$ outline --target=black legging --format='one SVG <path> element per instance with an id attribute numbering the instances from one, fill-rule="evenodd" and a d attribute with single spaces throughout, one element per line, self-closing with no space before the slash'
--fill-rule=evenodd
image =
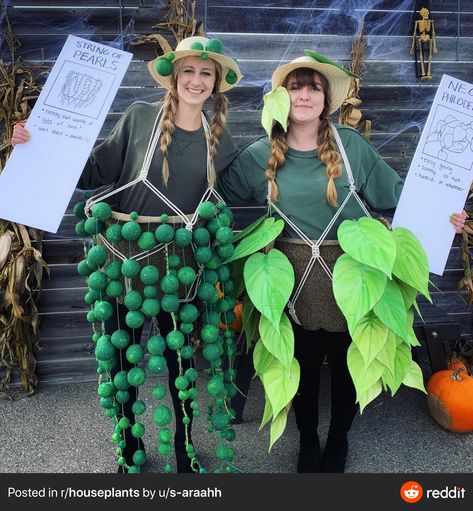
<path id="1" fill-rule="evenodd" d="M 329 435 L 336 437 L 344 437 L 349 430 L 356 412 L 356 392 L 347 365 L 347 352 L 351 339 L 348 332 L 329 332 L 322 329 L 314 331 L 306 330 L 299 325 L 293 324 L 295 339 L 295 357 L 299 362 L 301 370 L 299 388 L 293 402 L 297 425 L 300 433 L 315 434 L 318 424 L 319 389 L 320 385 L 320 371 L 326 355 L 331 371 L 331 417 Z"/>
<path id="2" fill-rule="evenodd" d="M 179 374 L 179 366 L 176 351 L 166 348 L 164 355 L 166 359 L 168 368 L 168 381 L 170 393 L 172 398 L 176 422 L 176 436 L 182 444 L 184 442 L 185 434 L 185 427 L 181 420 L 184 416 L 181 405 L 181 401 L 178 396 L 178 391 L 174 385 L 175 379 Z M 112 317 L 105 322 L 105 329 L 107 334 L 111 335 L 115 330 L 120 329 L 127 331 L 130 336 L 130 345 L 140 343 L 143 328 L 133 329 L 129 328 L 125 321 L 125 317 L 128 310 L 125 306 L 116 302 L 112 304 L 114 308 L 114 313 Z M 130 396 L 129 400 L 122 405 L 122 414 L 130 420 L 132 426 L 135 422 L 135 417 L 132 410 L 132 406 L 138 397 L 138 388 L 131 386 L 128 389 Z M 161 310 L 157 317 L 160 333 L 165 338 L 168 333 L 174 329 L 172 318 L 170 314 Z M 127 371 L 135 365 L 130 363 L 125 356 L 126 348 L 119 351 L 118 362 L 116 366 L 111 372 L 112 379 L 118 371 L 124 370 Z M 131 428 L 126 428 L 125 433 L 126 448 L 127 454 L 132 454 L 137 449 L 142 448 L 142 443 L 131 435 Z M 184 370 L 191 366 L 190 360 L 182 359 L 181 363 Z M 192 411 L 189 404 L 189 399 L 186 402 L 186 413 L 192 419 Z M 188 427 L 190 433 L 191 423 Z"/>

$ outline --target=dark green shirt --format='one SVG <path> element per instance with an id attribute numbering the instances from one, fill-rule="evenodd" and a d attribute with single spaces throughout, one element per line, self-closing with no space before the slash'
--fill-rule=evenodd
<path id="1" fill-rule="evenodd" d="M 277 172 L 276 179 L 279 189 L 279 199 L 277 205 L 285 215 L 311 239 L 318 239 L 338 209 L 329 205 L 326 196 L 327 183 L 326 166 L 316 156 L 314 151 L 300 151 L 289 148 L 284 165 Z M 402 188 L 402 181 L 396 173 L 382 158 L 370 142 L 355 130 L 346 126 L 336 125 L 350 162 L 357 191 L 372 210 L 386 213 L 396 207 Z M 263 205 L 267 204 L 268 182 L 265 173 L 270 152 L 270 144 L 266 137 L 258 140 L 245 148 L 227 169 L 219 176 L 218 191 L 229 204 L 239 204 L 250 201 Z M 365 214 L 354 197 L 351 197 L 326 238 L 336 240 L 336 231 L 341 222 L 346 219 L 357 219 Z M 342 203 L 349 191 L 349 183 L 345 169 L 342 176 L 335 180 L 338 197 L 338 205 Z M 290 226 L 286 225 L 285 236 L 299 237 Z"/>
<path id="2" fill-rule="evenodd" d="M 159 107 L 158 103 L 148 103 L 139 101 L 133 104 L 128 108 L 109 136 L 93 150 L 77 186 L 82 189 L 95 189 L 104 185 L 112 184 L 117 188 L 135 179 L 139 175 Z M 164 184 L 161 171 L 163 158 L 158 145 L 151 162 L 148 179 L 153 185 L 186 214 L 194 212 L 207 187 L 207 176 L 206 172 L 207 150 L 203 126 L 195 131 L 187 131 L 176 127 L 173 134 L 168 157 L 170 172 L 167 188 Z M 142 215 L 176 214 L 142 183 L 139 183 L 108 199 L 114 208 L 121 212 L 127 213 L 135 211 Z M 229 131 L 225 129 L 220 141 L 215 162 L 215 168 L 218 175 L 238 153 Z"/>

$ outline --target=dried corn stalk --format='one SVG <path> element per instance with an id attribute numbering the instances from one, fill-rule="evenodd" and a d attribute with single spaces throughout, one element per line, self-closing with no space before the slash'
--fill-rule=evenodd
<path id="1" fill-rule="evenodd" d="M 43 269 L 48 270 L 41 253 L 42 231 L 0 219 L 0 397 L 8 397 L 8 387 L 13 371 L 19 370 L 21 381 L 21 387 L 29 393 L 33 392 L 37 384 L 35 350 L 38 340 L 39 319 L 37 305 L 41 284 Z M 5 18 L 6 28 L 0 31 L 0 35 L 8 45 L 11 55 L 10 62 L 5 64 L 0 58 L 0 125 L 3 133 L 0 143 L 0 173 L 12 150 L 10 141 L 14 124 L 27 118 L 31 109 L 31 103 L 38 97 L 40 89 L 33 74 L 39 75 L 39 71 L 23 63 L 20 58 L 15 60 L 15 51 L 20 47 L 7 18 Z"/>
<path id="2" fill-rule="evenodd" d="M 362 102 L 359 95 L 360 87 L 360 78 L 352 78 L 348 96 L 340 108 L 339 123 L 350 126 L 364 133 L 365 138 L 370 139 L 371 133 L 371 120 L 365 119 L 359 107 Z M 362 25 L 359 37 L 354 37 L 352 41 L 352 62 L 350 68 L 351 72 L 359 76 L 363 74 L 364 70 L 363 57 L 364 51 L 366 47 L 366 34 Z"/>

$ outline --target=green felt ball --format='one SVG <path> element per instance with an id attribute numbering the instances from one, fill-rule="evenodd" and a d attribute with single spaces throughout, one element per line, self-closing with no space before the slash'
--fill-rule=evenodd
<path id="1" fill-rule="evenodd" d="M 109 204 L 105 202 L 99 202 L 101 203 L 94 204 L 91 209 L 92 217 L 96 218 L 102 221 L 106 221 L 111 216 L 112 212 L 112 210 Z"/>
<path id="2" fill-rule="evenodd" d="M 218 279 L 221 282 L 225 282 L 229 279 L 231 274 L 228 265 L 222 265 L 217 269 Z"/>
<path id="3" fill-rule="evenodd" d="M 128 417 L 123 417 L 119 419 L 118 423 L 118 427 L 122 430 L 124 430 L 130 427 L 130 421 Z"/>
<path id="4" fill-rule="evenodd" d="M 189 389 L 189 398 L 193 400 L 196 400 L 198 397 L 198 392 L 197 388 L 194 387 Z"/>
<path id="5" fill-rule="evenodd" d="M 206 265 L 212 258 L 212 250 L 208 247 L 197 247 L 194 253 L 194 257 L 197 263 Z"/>
<path id="6" fill-rule="evenodd" d="M 167 393 L 166 387 L 162 384 L 159 384 L 152 389 L 152 394 L 155 399 L 158 400 L 164 399 Z"/>
<path id="7" fill-rule="evenodd" d="M 86 277 L 90 275 L 93 271 L 88 265 L 86 260 L 84 259 L 79 262 L 77 266 L 77 270 L 80 275 L 84 277 Z"/>
<path id="8" fill-rule="evenodd" d="M 102 335 L 98 332 L 94 332 L 94 334 L 92 336 L 92 342 L 93 340 L 94 344 L 96 344 L 98 340 L 101 336 Z"/>
<path id="9" fill-rule="evenodd" d="M 114 332 L 113 333 L 111 337 L 111 342 L 115 348 L 119 349 L 123 349 L 128 346 L 128 345 L 130 341 L 130 336 L 128 332 L 125 330 L 119 329 Z"/>
<path id="10" fill-rule="evenodd" d="M 178 270 L 177 277 L 180 283 L 185 286 L 189 286 L 193 284 L 196 278 L 196 274 L 195 270 L 191 267 L 189 266 L 185 266 Z"/>
<path id="11" fill-rule="evenodd" d="M 233 309 L 233 308 L 230 302 L 225 298 L 221 298 L 223 299 L 220 299 L 217 305 L 218 305 L 218 308 L 219 312 L 223 313 L 228 312 L 228 311 Z"/>
<path id="12" fill-rule="evenodd" d="M 105 361 L 111 359 L 115 353 L 115 349 L 110 339 L 110 335 L 102 335 L 98 340 L 95 349 L 95 355 L 97 359 L 101 361 Z"/>
<path id="13" fill-rule="evenodd" d="M 115 280 L 121 278 L 122 275 L 121 270 L 122 263 L 123 262 L 116 260 L 110 262 L 105 266 L 104 270 L 106 274 L 110 279 L 114 279 Z"/>
<path id="14" fill-rule="evenodd" d="M 166 337 L 166 342 L 168 347 L 173 350 L 177 350 L 181 348 L 184 344 L 185 340 L 184 335 L 179 331 L 173 331 L 168 333 Z"/>
<path id="15" fill-rule="evenodd" d="M 130 311 L 134 311 L 138 310 L 141 306 L 143 301 L 143 299 L 141 295 L 138 291 L 134 290 L 131 290 L 125 295 L 124 300 L 124 304 Z"/>
<path id="16" fill-rule="evenodd" d="M 153 412 L 153 420 L 157 426 L 165 426 L 169 424 L 171 422 L 172 416 L 171 410 L 165 405 L 160 405 L 160 406 L 156 408 Z"/>
<path id="17" fill-rule="evenodd" d="M 83 237 L 89 236 L 88 235 L 88 233 L 85 228 L 85 220 L 80 220 L 75 226 L 75 232 L 78 236 Z"/>
<path id="18" fill-rule="evenodd" d="M 238 391 L 237 387 L 232 383 L 228 382 L 226 384 L 225 382 L 226 395 L 231 399 L 235 397 L 237 395 Z"/>
<path id="19" fill-rule="evenodd" d="M 156 247 L 157 243 L 156 237 L 155 237 L 154 233 L 148 231 L 144 231 L 140 236 L 137 243 L 138 243 L 138 247 L 142 250 L 146 251 L 151 250 Z"/>
<path id="20" fill-rule="evenodd" d="M 223 382 L 221 378 L 217 377 L 212 377 L 207 384 L 207 391 L 210 396 L 216 398 L 221 398 L 225 397 L 225 387 Z"/>
<path id="21" fill-rule="evenodd" d="M 230 243 L 225 245 L 220 245 L 218 246 L 216 251 L 218 256 L 223 260 L 229 259 L 233 254 L 235 249 L 234 244 Z"/>
<path id="22" fill-rule="evenodd" d="M 179 311 L 179 316 L 182 322 L 188 323 L 192 323 L 196 321 L 199 315 L 199 312 L 196 306 L 192 304 L 188 303 L 182 306 Z"/>
<path id="23" fill-rule="evenodd" d="M 192 422 L 191 421 L 190 417 L 186 416 L 185 415 L 182 419 L 182 423 L 186 425 L 188 425 Z"/>
<path id="24" fill-rule="evenodd" d="M 176 292 L 178 290 L 179 286 L 179 281 L 177 277 L 173 275 L 169 274 L 163 276 L 160 283 L 160 286 L 163 292 L 167 294 L 171 294 Z"/>
<path id="25" fill-rule="evenodd" d="M 219 325 L 221 321 L 221 318 L 219 313 L 215 311 L 205 311 L 202 318 L 205 325 L 206 324 L 211 324 L 216 326 L 220 326 Z"/>
<path id="26" fill-rule="evenodd" d="M 201 330 L 200 334 L 200 338 L 204 344 L 211 343 L 213 343 L 217 341 L 219 334 L 219 330 L 217 326 L 210 324 L 206 324 Z"/>
<path id="27" fill-rule="evenodd" d="M 144 315 L 141 311 L 137 310 L 133 311 L 130 311 L 126 314 L 125 319 L 127 326 L 133 329 L 137 329 L 143 326 L 145 319 Z"/>
<path id="28" fill-rule="evenodd" d="M 143 414 L 144 413 L 146 409 L 146 405 L 143 401 L 139 400 L 137 400 L 133 403 L 132 408 L 132 412 L 136 415 L 138 416 Z"/>
<path id="29" fill-rule="evenodd" d="M 222 283 L 222 290 L 224 293 L 225 294 L 231 294 L 233 293 L 235 289 L 235 284 L 236 286 L 234 279 L 231 278 L 226 281 L 227 282 Z"/>
<path id="30" fill-rule="evenodd" d="M 144 450 L 137 450 L 133 455 L 133 463 L 138 466 L 144 465 L 146 463 L 147 459 L 147 458 L 146 454 Z"/>
<path id="31" fill-rule="evenodd" d="M 110 382 L 106 382 L 108 383 L 101 383 L 98 388 L 97 392 L 100 397 L 110 397 L 114 395 L 116 391 L 116 389 L 112 383 Z"/>
<path id="32" fill-rule="evenodd" d="M 160 224 L 162 225 L 158 226 L 155 232 L 155 236 L 158 242 L 161 243 L 168 243 L 172 241 L 174 237 L 174 230 L 172 226 L 168 224 Z"/>
<path id="33" fill-rule="evenodd" d="M 209 201 L 205 201 L 200 204 L 200 205 L 198 209 L 198 213 L 201 218 L 208 220 L 209 220 L 215 217 L 216 211 L 215 205 L 211 202 Z"/>
<path id="34" fill-rule="evenodd" d="M 226 245 L 226 244 L 230 243 L 233 237 L 233 232 L 231 228 L 223 226 L 218 228 L 215 234 L 215 237 L 218 243 L 222 245 Z"/>
<path id="35" fill-rule="evenodd" d="M 202 354 L 205 359 L 209 361 L 214 361 L 218 359 L 223 353 L 223 350 L 220 345 L 216 343 L 211 343 L 213 344 L 208 344 L 204 346 Z"/>
<path id="36" fill-rule="evenodd" d="M 206 52 L 201 52 L 200 56 L 202 59 L 203 60 L 207 60 L 208 58 L 208 53 Z"/>
<path id="37" fill-rule="evenodd" d="M 118 390 L 115 396 L 115 398 L 118 403 L 123 404 L 129 401 L 130 397 L 130 395 L 129 391 L 125 390 Z"/>
<path id="38" fill-rule="evenodd" d="M 181 358 L 186 360 L 190 360 L 193 357 L 194 353 L 194 349 L 193 347 L 189 345 L 186 345 L 181 348 Z"/>
<path id="39" fill-rule="evenodd" d="M 122 295 L 125 291 L 125 287 L 122 281 L 118 280 L 111 280 L 108 284 L 105 290 L 106 293 L 108 297 L 116 298 Z"/>
<path id="40" fill-rule="evenodd" d="M 175 233 L 174 240 L 177 246 L 181 247 L 185 247 L 189 245 L 192 241 L 192 232 L 189 230 L 185 228 L 178 228 Z"/>
<path id="41" fill-rule="evenodd" d="M 202 283 L 197 287 L 197 292 L 199 299 L 205 302 L 210 302 L 213 298 L 214 296 L 217 292 L 215 286 L 209 283 Z"/>
<path id="42" fill-rule="evenodd" d="M 137 438 L 141 438 L 145 433 L 145 427 L 142 423 L 136 422 L 132 427 L 131 432 L 133 437 Z"/>
<path id="43" fill-rule="evenodd" d="M 92 217 L 85 220 L 84 228 L 87 233 L 91 235 L 94 235 L 99 233 L 103 230 L 104 226 L 103 222 L 95 218 Z"/>
<path id="44" fill-rule="evenodd" d="M 136 387 L 141 386 L 146 380 L 146 373 L 144 369 L 140 367 L 134 367 L 128 371 L 128 376 L 127 374 L 128 382 L 129 382 L 131 386 Z"/>
<path id="45" fill-rule="evenodd" d="M 85 219 L 86 217 L 84 209 L 86 204 L 86 202 L 84 201 L 80 201 L 75 204 L 73 208 L 73 212 L 76 217 L 80 219 Z"/>
<path id="46" fill-rule="evenodd" d="M 143 294 L 145 298 L 149 299 L 156 298 L 158 295 L 158 290 L 157 286 L 153 285 L 148 285 L 143 288 Z"/>
<path id="47" fill-rule="evenodd" d="M 162 428 L 158 433 L 158 439 L 161 443 L 165 443 L 169 444 L 171 442 L 172 438 L 172 433 L 170 429 L 168 428 Z"/>
<path id="48" fill-rule="evenodd" d="M 230 220 L 230 226 L 234 219 L 234 216 L 232 210 L 226 206 L 221 210 L 219 217 L 221 215 L 226 215 Z"/>
<path id="49" fill-rule="evenodd" d="M 200 51 L 204 49 L 204 48 L 201 42 L 196 41 L 191 44 L 191 50 L 196 50 Z"/>
<path id="50" fill-rule="evenodd" d="M 217 38 L 210 38 L 205 47 L 205 50 L 211 52 L 222 54 L 224 50 L 224 48 L 223 44 L 221 40 Z"/>
<path id="51" fill-rule="evenodd" d="M 147 343 L 147 348 L 148 352 L 152 355 L 162 355 L 164 352 L 166 348 L 166 342 L 163 336 L 159 335 L 155 335 L 151 337 L 150 337 Z"/>
<path id="52" fill-rule="evenodd" d="M 140 279 L 142 283 L 146 285 L 150 285 L 154 284 L 158 281 L 159 277 L 159 271 L 157 267 L 153 265 L 146 265 L 141 269 L 140 274 Z"/>
<path id="53" fill-rule="evenodd" d="M 180 390 L 184 390 L 187 389 L 190 383 L 188 378 L 185 376 L 178 376 L 175 380 L 175 385 L 176 389 Z"/>
<path id="54" fill-rule="evenodd" d="M 94 323 L 96 320 L 95 315 L 93 311 L 94 310 L 92 310 L 87 313 L 86 318 L 89 323 Z"/>
<path id="55" fill-rule="evenodd" d="M 119 411 L 116 406 L 119 406 L 117 405 L 116 405 L 105 410 L 105 416 L 108 417 L 113 417 L 117 415 Z"/>
<path id="56" fill-rule="evenodd" d="M 220 226 L 230 227 L 232 222 L 232 221 L 229 215 L 225 213 L 220 213 L 217 217 L 218 223 L 219 221 Z"/>
<path id="57" fill-rule="evenodd" d="M 194 368 L 189 368 L 185 371 L 184 376 L 187 377 L 190 382 L 196 382 L 198 377 L 198 373 L 196 369 Z"/>
<path id="58" fill-rule="evenodd" d="M 114 399 L 111 395 L 110 397 L 101 397 L 100 400 L 100 406 L 106 409 L 112 407 L 114 403 Z"/>
<path id="59" fill-rule="evenodd" d="M 126 357 L 129 362 L 133 364 L 137 364 L 144 358 L 145 352 L 143 347 L 139 344 L 132 344 L 127 348 L 126 353 Z"/>
<path id="60" fill-rule="evenodd" d="M 194 244 L 199 247 L 204 246 L 208 246 L 210 242 L 210 234 L 207 229 L 203 227 L 200 227 L 195 230 L 194 231 L 192 235 Z"/>
<path id="61" fill-rule="evenodd" d="M 230 428 L 222 432 L 222 437 L 226 440 L 230 442 L 234 441 L 236 437 L 236 433 L 235 430 Z"/>
<path id="62" fill-rule="evenodd" d="M 170 445 L 166 443 L 160 443 L 157 448 L 158 453 L 164 456 L 168 456 L 171 452 L 171 445 Z"/>
<path id="63" fill-rule="evenodd" d="M 189 397 L 188 392 L 187 390 L 179 390 L 178 394 L 178 398 L 182 401 L 186 401 Z"/>
<path id="64" fill-rule="evenodd" d="M 132 241 L 138 240 L 140 236 L 142 231 L 140 226 L 137 222 L 131 221 L 125 223 L 122 227 L 122 235 L 125 240 Z"/>
<path id="65" fill-rule="evenodd" d="M 184 335 L 189 335 L 194 331 L 194 327 L 193 323 L 186 323 L 184 322 L 180 324 L 179 329 Z"/>
<path id="66" fill-rule="evenodd" d="M 220 444 L 220 445 L 216 447 L 216 455 L 217 459 L 221 460 L 225 460 L 227 457 L 227 448 L 224 444 Z"/>
<path id="67" fill-rule="evenodd" d="M 105 235 L 107 240 L 112 243 L 118 243 L 123 239 L 122 232 L 122 226 L 119 224 L 111 224 L 106 230 L 106 231 Z"/>
<path id="68" fill-rule="evenodd" d="M 167 363 L 165 357 L 161 355 L 151 355 L 148 361 L 148 368 L 151 374 L 161 374 L 167 370 Z"/>
<path id="69" fill-rule="evenodd" d="M 97 291 L 100 291 L 105 289 L 107 285 L 107 278 L 106 274 L 100 271 L 93 271 L 95 272 L 91 273 L 87 279 L 87 282 L 90 288 Z"/>
<path id="70" fill-rule="evenodd" d="M 164 467 L 164 472 L 167 473 L 171 473 L 172 471 L 172 465 L 170 463 L 166 463 Z"/>
<path id="71" fill-rule="evenodd" d="M 181 265 L 181 260 L 180 256 L 176 254 L 169 255 L 168 262 L 169 268 L 173 269 L 179 267 L 180 263 Z"/>
<path id="72" fill-rule="evenodd" d="M 230 69 L 229 69 L 226 74 L 225 78 L 226 82 L 230 85 L 234 85 L 238 80 L 238 76 L 236 72 L 234 70 Z"/>
<path id="73" fill-rule="evenodd" d="M 128 278 L 134 278 L 140 273 L 141 269 L 141 264 L 135 259 L 128 259 L 124 261 L 123 261 L 121 269 L 122 273 L 122 275 Z"/>
<path id="74" fill-rule="evenodd" d="M 206 267 L 207 269 L 216 270 L 222 263 L 222 261 L 220 257 L 215 253 L 213 253 L 211 258 L 210 261 L 207 262 Z"/>
<path id="75" fill-rule="evenodd" d="M 161 307 L 164 311 L 169 313 L 176 312 L 178 311 L 180 303 L 178 296 L 173 294 L 164 294 L 161 300 Z"/>
<path id="76" fill-rule="evenodd" d="M 107 321 L 113 314 L 113 308 L 112 304 L 104 300 L 100 300 L 95 303 L 94 308 L 94 315 L 98 321 Z"/>
<path id="77" fill-rule="evenodd" d="M 219 279 L 218 280 L 218 275 L 217 271 L 208 269 L 205 269 L 202 275 L 202 281 L 208 283 L 212 284 L 214 286 L 216 285 Z"/>
<path id="78" fill-rule="evenodd" d="M 216 412 L 212 417 L 212 424 L 213 428 L 217 431 L 222 431 L 227 428 L 230 422 L 230 418 L 229 418 L 228 414 L 227 414 L 223 412 Z"/>
<path id="79" fill-rule="evenodd" d="M 145 316 L 150 317 L 154 317 L 160 312 L 161 308 L 160 302 L 159 300 L 155 298 L 150 298 L 152 299 L 146 299 L 143 301 L 141 309 Z"/>
<path id="80" fill-rule="evenodd" d="M 199 409 L 199 403 L 196 401 L 192 401 L 190 404 L 191 409 L 195 410 Z"/>
<path id="81" fill-rule="evenodd" d="M 220 224 L 216 218 L 212 218 L 207 224 L 206 227 L 209 232 L 212 235 L 210 236 L 215 236 L 218 229 L 221 227 Z"/>
<path id="82" fill-rule="evenodd" d="M 103 369 L 105 371 L 110 371 L 114 369 L 116 367 L 117 363 L 117 359 L 115 355 L 111 358 L 111 359 L 98 362 L 99 367 Z"/>
<path id="83" fill-rule="evenodd" d="M 130 385 L 127 379 L 127 371 L 123 370 L 115 374 L 113 381 L 113 382 L 115 386 L 118 390 L 127 390 L 130 386 Z"/>
<path id="84" fill-rule="evenodd" d="M 159 58 L 156 63 L 155 68 L 156 71 L 159 75 L 164 76 L 168 76 L 172 74 L 173 70 L 173 63 L 167 59 L 165 58 Z"/>

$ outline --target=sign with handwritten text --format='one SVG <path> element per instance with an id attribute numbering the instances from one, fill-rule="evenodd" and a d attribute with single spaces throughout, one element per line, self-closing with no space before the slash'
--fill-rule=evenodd
<path id="1" fill-rule="evenodd" d="M 401 226 L 411 230 L 420 240 L 427 254 L 431 273 L 443 275 L 455 232 L 448 218 L 453 212 L 462 212 L 473 177 L 473 84 L 468 83 L 447 75 L 443 75 L 418 145 L 413 158 L 393 221 L 393 227 Z"/>
<path id="2" fill-rule="evenodd" d="M 130 62 L 132 54 L 115 48 L 69 35 L 32 111 L 26 124 L 31 136 L 30 141 L 15 147 L 0 177 L 0 218 L 52 232 L 57 231 L 88 157 Z"/>

